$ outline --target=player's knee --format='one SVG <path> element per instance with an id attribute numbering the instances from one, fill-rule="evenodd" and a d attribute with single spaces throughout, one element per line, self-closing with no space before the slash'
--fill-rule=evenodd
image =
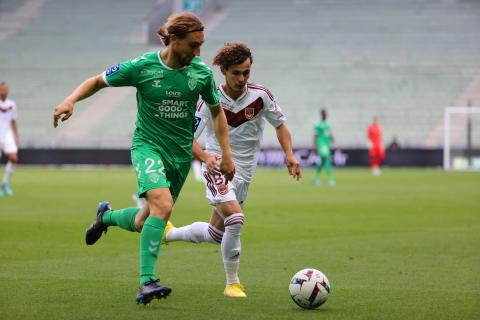
<path id="1" fill-rule="evenodd" d="M 150 213 L 150 215 L 161 219 L 166 221 L 170 219 L 171 214 L 173 206 L 173 199 L 158 195 L 148 196 L 148 202 Z"/>
<path id="2" fill-rule="evenodd" d="M 142 220 L 140 221 L 135 220 L 134 224 L 136 229 L 138 233 L 142 233 L 141 232 L 143 228 L 143 224 L 144 226 L 145 221 Z"/>
<path id="3" fill-rule="evenodd" d="M 226 217 L 224 220 L 225 230 L 239 235 L 244 224 L 245 220 L 244 214 L 241 212 L 237 213 L 235 213 Z"/>
<path id="4" fill-rule="evenodd" d="M 170 218 L 172 210 L 172 205 L 167 203 L 155 203 L 150 206 L 150 216 L 152 216 L 156 217 L 165 221 L 168 221 Z"/>
<path id="5" fill-rule="evenodd" d="M 11 153 L 7 155 L 7 159 L 8 161 L 14 163 L 12 164 L 16 164 L 18 161 L 18 157 L 16 153 Z"/>

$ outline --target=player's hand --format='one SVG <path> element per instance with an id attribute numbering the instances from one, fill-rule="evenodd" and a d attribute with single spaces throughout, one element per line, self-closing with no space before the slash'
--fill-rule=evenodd
<path id="1" fill-rule="evenodd" d="M 218 170 L 217 165 L 217 160 L 221 159 L 220 158 L 220 157 L 214 154 L 209 154 L 205 160 L 204 162 L 206 166 L 208 173 L 212 174 L 214 171 Z"/>
<path id="2" fill-rule="evenodd" d="M 68 120 L 71 116 L 73 113 L 74 104 L 67 100 L 65 100 L 57 106 L 54 111 L 53 120 L 53 125 L 55 129 L 58 125 L 58 121 L 61 120 L 62 122 Z"/>
<path id="3" fill-rule="evenodd" d="M 300 164 L 293 154 L 289 154 L 291 155 L 287 155 L 285 161 L 289 174 L 298 182 L 301 178 L 301 168 Z"/>
<path id="4" fill-rule="evenodd" d="M 234 176 L 235 172 L 235 166 L 233 161 L 232 158 L 228 157 L 222 157 L 220 165 L 220 172 L 224 175 L 227 182 L 232 180 Z"/>

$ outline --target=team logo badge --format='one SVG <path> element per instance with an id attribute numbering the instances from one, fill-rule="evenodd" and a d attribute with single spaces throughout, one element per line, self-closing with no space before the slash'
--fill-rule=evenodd
<path id="1" fill-rule="evenodd" d="M 161 80 L 157 79 L 155 79 L 154 81 L 153 79 L 152 87 L 161 87 Z"/>
<path id="2" fill-rule="evenodd" d="M 13 110 L 13 107 L 11 106 L 7 107 L 5 109 L 1 108 L 0 107 L 0 112 L 5 113 L 10 111 Z"/>
<path id="3" fill-rule="evenodd" d="M 159 181 L 160 177 L 160 175 L 156 173 L 151 173 L 150 175 L 149 173 L 149 178 L 151 182 L 155 184 Z"/>
<path id="4" fill-rule="evenodd" d="M 219 193 L 222 195 L 224 195 L 228 193 L 228 188 L 225 184 L 221 183 L 223 184 L 218 185 L 217 190 L 218 188 Z"/>
<path id="5" fill-rule="evenodd" d="M 246 107 L 248 108 L 245 108 L 245 117 L 249 120 L 253 118 L 255 114 L 255 109 L 250 107 Z"/>
<path id="6" fill-rule="evenodd" d="M 195 79 L 196 78 L 190 78 L 188 81 L 188 86 L 191 91 L 195 89 L 197 84 L 197 83 Z"/>

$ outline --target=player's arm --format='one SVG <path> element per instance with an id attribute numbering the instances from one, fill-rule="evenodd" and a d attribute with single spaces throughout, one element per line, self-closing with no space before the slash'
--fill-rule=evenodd
<path id="1" fill-rule="evenodd" d="M 285 162 L 288 169 L 289 173 L 292 177 L 298 181 L 301 177 L 301 171 L 300 164 L 296 158 L 293 152 L 292 147 L 292 141 L 290 132 L 287 127 L 285 122 L 276 128 L 276 132 L 278 140 L 284 152 L 286 157 Z"/>
<path id="2" fill-rule="evenodd" d="M 228 133 L 228 129 L 226 117 L 222 107 L 219 105 L 215 107 L 210 107 L 211 119 L 212 126 L 222 151 L 222 157 L 220 165 L 220 170 L 226 177 L 227 181 L 231 181 L 235 173 L 235 168 L 231 153 L 229 142 Z"/>
<path id="3" fill-rule="evenodd" d="M 204 162 L 207 167 L 207 171 L 211 172 L 215 170 L 216 166 L 217 157 L 213 154 L 209 154 L 202 149 L 200 145 L 197 141 L 196 139 L 193 139 L 192 149 L 192 153 L 195 159 Z"/>
<path id="4" fill-rule="evenodd" d="M 17 122 L 15 119 L 12 119 L 11 122 L 11 128 L 14 135 L 15 141 L 18 148 L 20 142 L 19 135 L 18 127 Z"/>
<path id="5" fill-rule="evenodd" d="M 58 126 L 58 121 L 65 121 L 69 119 L 73 113 L 74 106 L 76 102 L 80 101 L 89 97 L 94 94 L 101 89 L 106 87 L 107 85 L 104 80 L 102 75 L 97 75 L 86 80 L 75 89 L 69 96 L 64 99 L 64 101 L 57 106 L 54 111 L 53 124 L 55 128 Z"/>

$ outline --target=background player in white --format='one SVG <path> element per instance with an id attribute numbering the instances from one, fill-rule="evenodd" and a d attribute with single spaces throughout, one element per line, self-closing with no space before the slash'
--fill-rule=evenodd
<path id="1" fill-rule="evenodd" d="M 15 102 L 12 100 L 8 99 L 9 88 L 6 82 L 0 82 L 0 152 L 4 152 L 7 158 L 7 162 L 2 182 L 2 187 L 0 191 L 0 196 L 6 195 L 11 196 L 14 194 L 10 187 L 9 182 L 14 170 L 14 166 L 18 160 L 17 151 L 18 153 L 19 137 L 18 128 L 16 118 L 17 120 L 17 110 Z"/>
<path id="2" fill-rule="evenodd" d="M 221 151 L 219 144 L 214 135 L 209 114 L 204 102 L 200 101 L 197 107 L 195 127 L 195 135 L 197 139 L 205 127 L 207 131 L 206 150 L 202 150 L 195 140 L 193 147 L 193 154 L 202 161 L 203 180 L 206 186 L 206 195 L 212 206 L 212 213 L 210 223 L 198 222 L 179 228 L 171 226 L 166 230 L 166 242 L 177 241 L 221 243 L 221 249 L 227 281 L 227 286 L 224 292 L 225 296 L 238 297 L 246 297 L 238 277 L 238 270 L 241 247 L 240 242 L 240 234 L 244 220 L 242 209 L 254 173 L 256 169 L 258 154 L 266 120 L 275 127 L 278 139 L 286 156 L 286 165 L 291 176 L 297 180 L 301 178 L 300 166 L 292 151 L 291 135 L 285 123 L 285 118 L 269 90 L 264 87 L 247 82 L 249 78 L 252 61 L 251 51 L 246 45 L 238 43 L 229 43 L 219 50 L 214 59 L 214 65 L 220 66 L 221 71 L 225 78 L 225 83 L 219 87 L 222 96 L 221 100 L 228 122 L 230 143 L 233 157 L 236 167 L 236 171 L 233 181 L 227 184 L 220 173 L 217 165 Z M 226 239 L 234 240 L 227 243 Z"/>

